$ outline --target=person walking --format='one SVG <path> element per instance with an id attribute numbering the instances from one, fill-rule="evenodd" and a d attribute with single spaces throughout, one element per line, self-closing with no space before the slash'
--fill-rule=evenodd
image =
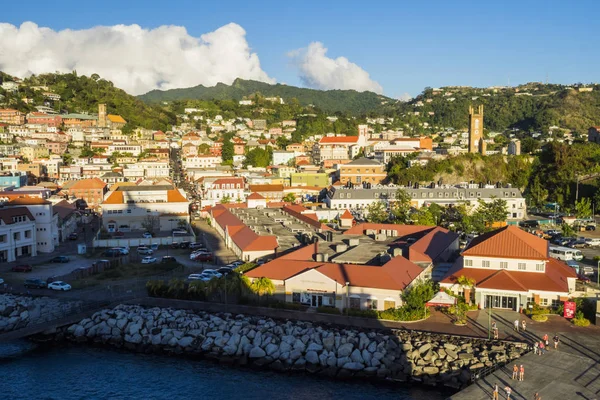
<path id="1" fill-rule="evenodd" d="M 539 346 L 540 347 L 539 351 L 540 351 L 539 355 L 545 354 L 545 346 L 543 341 L 540 341 Z"/>
<path id="2" fill-rule="evenodd" d="M 544 334 L 543 339 L 546 349 L 549 346 L 548 335 L 546 334 Z"/>
<path id="3" fill-rule="evenodd" d="M 521 327 L 523 332 L 527 331 L 526 330 L 526 321 L 523 319 L 521 322 Z"/>
<path id="4" fill-rule="evenodd" d="M 555 334 L 554 338 L 553 339 L 554 344 L 554 348 L 557 349 L 559 342 L 560 341 L 559 338 L 558 334 Z"/>
<path id="5" fill-rule="evenodd" d="M 514 363 L 512 375 L 512 379 L 514 380 L 518 378 L 518 366 L 515 364 Z"/>
<path id="6" fill-rule="evenodd" d="M 539 353 L 539 344 L 536 340 L 533 345 L 534 356 L 535 355 Z"/>
<path id="7" fill-rule="evenodd" d="M 519 321 L 518 319 L 514 321 L 514 330 L 517 332 L 519 332 Z"/>
<path id="8" fill-rule="evenodd" d="M 508 386 L 505 387 L 506 395 L 506 399 L 509 400 L 510 400 L 511 392 L 512 394 L 512 389 Z"/>
<path id="9" fill-rule="evenodd" d="M 498 329 L 497 325 L 495 321 L 492 321 L 491 327 L 492 329 L 494 339 L 498 339 Z"/>
<path id="10" fill-rule="evenodd" d="M 493 389 L 492 396 L 492 400 L 499 400 L 499 390 L 498 383 L 495 383 Z"/>
<path id="11" fill-rule="evenodd" d="M 519 370 L 519 381 L 523 381 L 524 379 L 524 367 L 521 363 Z"/>

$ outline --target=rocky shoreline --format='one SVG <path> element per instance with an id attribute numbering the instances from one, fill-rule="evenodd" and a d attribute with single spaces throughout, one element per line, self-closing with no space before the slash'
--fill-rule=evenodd
<path id="1" fill-rule="evenodd" d="M 62 313 L 67 314 L 71 312 L 82 304 L 80 301 L 69 301 L 67 302 L 47 297 L 32 297 L 7 294 L 2 294 L 0 297 L 0 333 L 14 330 L 26 327 L 31 324 L 42 323 L 57 318 Z"/>
<path id="2" fill-rule="evenodd" d="M 485 367 L 498 363 L 506 363 L 518 358 L 527 351 L 527 345 L 522 343 L 494 341 L 402 330 L 380 331 L 369 331 L 297 321 L 282 321 L 252 316 L 211 313 L 159 308 L 145 308 L 133 305 L 120 305 L 113 309 L 102 310 L 76 324 L 58 330 L 45 338 L 108 346 L 138 352 L 201 357 L 227 364 L 244 365 L 281 371 L 307 372 L 341 379 L 354 377 L 440 385 L 458 389 L 468 385 L 473 374 Z"/>

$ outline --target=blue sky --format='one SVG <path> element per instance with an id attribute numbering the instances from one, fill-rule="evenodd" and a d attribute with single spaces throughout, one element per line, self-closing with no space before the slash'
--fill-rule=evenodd
<path id="1" fill-rule="evenodd" d="M 26 7 L 3 7 L 0 21 L 18 26 L 26 20 L 54 30 L 91 28 L 98 25 L 135 24 L 150 29 L 165 25 L 184 26 L 191 36 L 198 37 L 233 22 L 244 28 L 251 51 L 257 53 L 262 70 L 277 81 L 295 85 L 307 85 L 297 67 L 287 54 L 293 50 L 307 47 L 312 42 L 320 42 L 328 49 L 327 58 L 344 57 L 370 74 L 370 79 L 380 84 L 385 95 L 397 97 L 407 93 L 414 96 L 427 86 L 461 85 L 484 86 L 514 84 L 548 79 L 555 83 L 597 82 L 600 69 L 600 32 L 594 19 L 600 10 L 600 1 L 563 2 L 553 1 L 480 1 L 476 2 L 456 1 L 404 2 L 400 1 L 309 1 L 295 2 L 273 1 L 143 1 L 131 0 L 92 2 L 70 0 L 55 2 L 29 0 Z"/>

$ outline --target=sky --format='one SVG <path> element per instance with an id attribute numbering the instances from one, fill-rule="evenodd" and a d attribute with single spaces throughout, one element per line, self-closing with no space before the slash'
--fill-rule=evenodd
<path id="1" fill-rule="evenodd" d="M 28 0 L 27 7 L 3 7 L 0 16 L 0 70 L 20 76 L 75 69 L 81 74 L 97 73 L 133 94 L 140 94 L 156 88 L 165 89 L 232 82 L 236 77 L 321 89 L 344 89 L 369 90 L 403 100 L 418 94 L 426 87 L 461 85 L 484 87 L 542 81 L 557 83 L 598 82 L 600 71 L 600 30 L 594 20 L 600 9 L 599 1 L 430 1 L 426 2 L 329 0 L 313 1 L 206 1 L 104 0 L 100 2 L 63 0 L 53 2 Z"/>

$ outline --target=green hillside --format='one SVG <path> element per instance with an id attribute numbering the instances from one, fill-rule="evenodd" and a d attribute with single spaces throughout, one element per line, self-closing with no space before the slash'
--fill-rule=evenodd
<path id="1" fill-rule="evenodd" d="M 123 131 L 127 131 L 139 127 L 167 130 L 173 124 L 177 122 L 174 114 L 156 105 L 149 105 L 120 89 L 114 86 L 112 82 L 105 80 L 94 74 L 90 77 L 77 75 L 76 72 L 63 74 L 47 74 L 35 75 L 23 80 L 17 93 L 4 93 L 4 104 L 18 109 L 24 112 L 33 111 L 35 105 L 43 105 L 46 101 L 41 91 L 32 89 L 33 86 L 47 86 L 49 91 L 60 95 L 62 100 L 49 104 L 58 111 L 76 113 L 97 113 L 99 103 L 106 103 L 108 113 L 121 115 L 128 123 Z M 22 101 L 24 97 L 34 99 L 34 104 L 27 104 Z M 10 76 L 0 73 L 0 80 L 13 80 Z"/>
<path id="2" fill-rule="evenodd" d="M 485 128 L 490 131 L 503 131 L 510 128 L 516 128 L 528 131 L 538 131 L 547 132 L 549 127 L 555 126 L 584 134 L 590 126 L 600 125 L 600 85 L 590 85 L 591 91 L 582 91 L 576 86 L 534 83 L 511 88 L 489 89 L 467 87 L 434 89 L 426 88 L 423 93 L 407 103 L 397 103 L 395 109 L 387 112 L 388 115 L 397 117 L 408 116 L 413 125 L 418 126 L 425 121 L 434 128 L 447 128 L 466 129 L 468 124 L 468 105 L 484 104 L 484 120 Z"/>
<path id="3" fill-rule="evenodd" d="M 237 79 L 230 85 L 220 83 L 212 87 L 206 87 L 202 85 L 189 88 L 168 90 L 164 91 L 154 90 L 138 97 L 148 103 L 156 103 L 165 101 L 184 100 L 241 100 L 258 93 L 266 97 L 280 97 L 289 102 L 294 97 L 302 106 L 313 105 L 327 113 L 342 112 L 357 114 L 364 114 L 382 109 L 383 105 L 395 102 L 394 100 L 372 92 L 358 92 L 354 90 L 329 90 L 325 91 L 301 88 L 280 84 L 274 85 L 262 82 L 250 80 Z"/>

